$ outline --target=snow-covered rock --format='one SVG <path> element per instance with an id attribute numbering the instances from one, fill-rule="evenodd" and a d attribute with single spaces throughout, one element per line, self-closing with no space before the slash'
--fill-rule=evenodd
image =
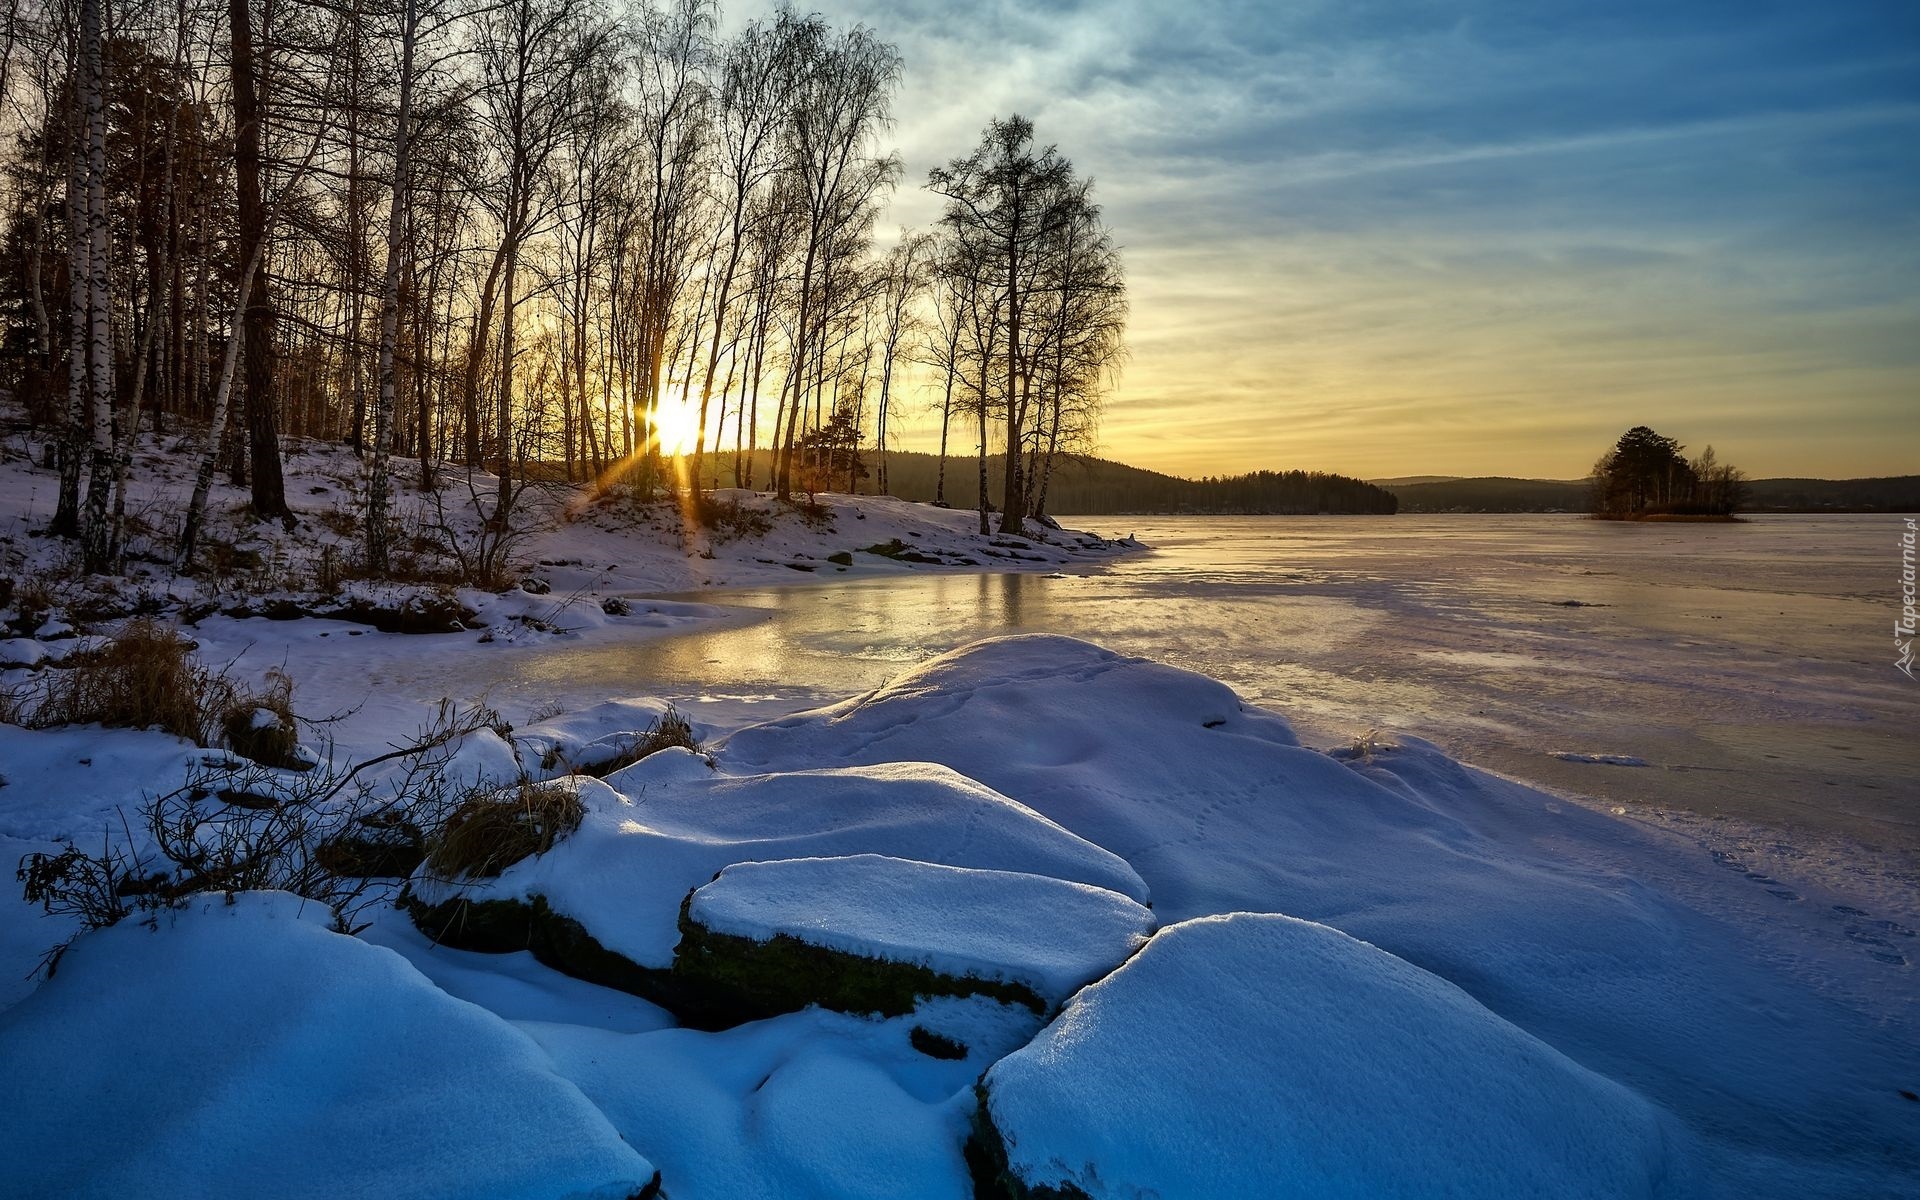
<path id="1" fill-rule="evenodd" d="M 1676 1132 L 1667 1117 L 1628 1089 L 1594 1074 L 1488 1011 L 1459 989 L 1385 952 L 1324 926 L 1280 916 L 1241 914 L 1186 922 L 1164 930 L 1124 968 L 1082 992 L 1034 1042 L 996 1064 L 983 1079 L 986 1115 L 976 1143 L 1019 1184 L 1105 1200 L 1243 1197 L 1651 1197 L 1689 1194 L 1668 1147 Z"/>
<path id="2" fill-rule="evenodd" d="M 1051 1010 L 1084 985 L 1108 973 L 1138 949 L 1155 927 L 1152 912 L 1126 897 L 1104 889 L 1032 874 L 951 867 L 868 854 L 737 864 L 691 894 L 686 919 L 699 929 L 760 945 L 784 939 L 852 957 L 922 968 L 956 984 L 956 995 L 971 981 L 1001 982 L 1029 992 L 1036 1010 Z M 866 1008 L 819 999 L 830 1007 Z M 677 965 L 685 965 L 685 940 Z"/>
<path id="3" fill-rule="evenodd" d="M 733 768 L 778 771 L 821 760 L 852 765 L 913 758 L 942 763 L 1027 805 L 1125 858 L 1148 882 L 1162 923 L 1237 911 L 1282 913 L 1336 927 L 1459 986 L 1490 1010 L 1605 1076 L 1628 1082 L 1696 1130 L 1736 1148 L 1718 1163 L 1768 1162 L 1765 1173 L 1790 1194 L 1859 1194 L 1862 1163 L 1886 1178 L 1910 1177 L 1920 1164 L 1907 1082 L 1874 1092 L 1853 1081 L 1886 1076 L 1916 1079 L 1910 1038 L 1828 996 L 1818 968 L 1805 971 L 1811 986 L 1782 985 L 1781 966 L 1702 903 L 1704 853 L 1643 827 L 1464 765 L 1413 736 L 1347 762 L 1298 745 L 1279 717 L 1239 709 L 1229 690 L 1207 679 L 1066 638 L 1043 636 L 986 640 L 931 660 L 885 687 L 842 704 L 739 731 L 719 748 Z"/>
<path id="4" fill-rule="evenodd" d="M 670 747 L 601 780 L 575 778 L 586 813 L 579 828 L 546 853 L 514 864 L 493 879 L 453 882 L 416 877 L 414 894 L 429 907 L 457 900 L 531 903 L 536 896 L 554 912 L 580 924 L 601 947 L 645 968 L 665 969 L 672 963 L 681 905 L 690 892 L 737 862 L 873 853 L 940 864 L 1036 874 L 1102 888 L 1145 903 L 1149 891 L 1128 864 L 1024 806 L 942 767 L 918 763 L 742 776 L 725 775 L 687 751 Z"/>
<path id="5" fill-rule="evenodd" d="M 161 916 L 155 929 L 130 921 L 83 938 L 64 957 L 55 976 L 0 1020 L 0 1195 L 27 1197 L 380 1197 L 390 1200 L 474 1197 L 624 1200 L 650 1189 L 656 1173 L 524 1034 L 483 1010 L 445 995 L 394 952 L 328 930 L 325 909 L 283 894 L 251 894 Z"/>
<path id="6" fill-rule="evenodd" d="M 1127 860 L 1153 888 L 1155 909 L 1163 921 L 1230 911 L 1279 911 L 1310 916 L 1435 900 L 1440 879 L 1469 896 L 1500 893 L 1513 884 L 1508 870 L 1455 813 L 1424 798 L 1381 786 L 1298 742 L 1282 718 L 1245 706 L 1227 686 L 1202 676 L 1055 635 L 1022 635 L 979 642 L 930 660 L 866 696 L 737 732 L 723 744 L 724 759 L 735 769 L 788 770 L 811 763 L 869 764 L 906 759 L 940 763 L 1016 799 Z"/>
<path id="7" fill-rule="evenodd" d="M 46 644 L 31 638 L 0 638 L 0 670 L 37 667 L 55 657 Z"/>

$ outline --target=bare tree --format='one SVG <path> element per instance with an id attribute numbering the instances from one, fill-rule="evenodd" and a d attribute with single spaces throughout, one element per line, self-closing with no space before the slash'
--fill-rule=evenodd
<path id="1" fill-rule="evenodd" d="M 264 265 L 257 269 L 245 316 L 245 394 L 252 505 L 257 517 L 281 520 L 291 529 L 294 519 L 286 500 L 279 447 L 276 378 L 275 308 L 269 273 Z M 262 188 L 264 108 L 258 91 L 265 64 L 256 56 L 249 0 L 228 0 L 230 44 L 229 78 L 235 129 L 235 166 L 239 257 L 246 262 L 266 253 L 269 221 Z"/>
<path id="2" fill-rule="evenodd" d="M 1033 359 L 1023 324 L 1038 268 L 1041 247 L 1060 230 L 1071 193 L 1071 165 L 1051 146 L 1035 149 L 1033 122 L 1017 114 L 1006 120 L 991 120 L 975 152 L 930 172 L 928 188 L 949 200 L 942 220 L 949 226 L 971 229 L 993 245 L 998 257 L 997 303 L 1003 310 L 1006 333 L 1003 387 L 1006 439 L 1006 469 L 1000 530 L 1011 535 L 1022 532 L 1025 504 L 1021 457 L 1022 432 L 1031 394 Z"/>
<path id="3" fill-rule="evenodd" d="M 878 404 L 876 410 L 877 487 L 882 495 L 889 494 L 886 458 L 890 407 L 894 374 L 903 346 L 920 333 L 919 301 L 927 289 L 934 236 L 902 229 L 899 241 L 892 247 L 880 265 L 880 341 L 881 361 Z"/>
<path id="4" fill-rule="evenodd" d="M 599 14 L 571 0 L 506 0 L 481 16 L 478 53 L 482 73 L 484 120 L 497 146 L 499 182 L 482 197 L 499 226 L 500 245 L 488 278 L 499 280 L 499 362 L 496 392 L 496 501 L 488 522 L 503 527 L 511 518 L 516 447 L 513 433 L 516 354 L 517 276 L 523 248 L 549 214 L 556 198 L 547 178 L 547 167 L 582 119 L 594 62 L 609 47 L 612 31 Z M 484 303 L 475 341 L 484 338 L 486 307 Z M 469 393 L 474 389 L 478 364 L 469 367 Z"/>
<path id="5" fill-rule="evenodd" d="M 875 158 L 868 149 L 872 138 L 889 118 L 891 94 L 902 64 L 896 49 L 859 25 L 836 35 L 816 18 L 801 20 L 783 13 L 792 47 L 785 151 L 801 226 L 798 295 L 787 390 L 792 398 L 774 480 L 781 499 L 790 496 L 793 452 L 805 398 L 804 381 L 810 361 L 824 362 L 816 324 L 823 321 L 825 259 L 851 226 L 867 218 L 872 200 L 898 176 L 898 161 L 891 156 Z"/>

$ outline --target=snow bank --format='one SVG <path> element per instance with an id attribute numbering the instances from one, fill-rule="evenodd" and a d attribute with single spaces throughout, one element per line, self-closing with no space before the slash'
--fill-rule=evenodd
<path id="1" fill-rule="evenodd" d="M 1323 926 L 1279 916 L 1238 914 L 1168 927 L 1125 967 L 1081 993 L 1033 1043 L 992 1067 L 983 1081 L 992 1126 L 999 1131 L 1012 1172 L 1030 1185 L 1077 1187 L 1096 1200 L 1154 1196 L 1167 1200 L 1253 1196 L 1644 1197 L 1687 1194 L 1672 1172 L 1667 1118 L 1626 1089 L 1595 1075 L 1486 1010 L 1457 988 L 1367 944 Z"/>
<path id="2" fill-rule="evenodd" d="M 738 862 L 874 853 L 946 865 L 1019 872 L 1092 885 L 1144 903 L 1149 893 L 1137 874 L 1118 858 L 1016 802 L 942 767 L 920 763 L 740 776 L 723 775 L 689 752 L 670 747 L 601 780 L 575 779 L 587 813 L 580 827 L 546 854 L 512 865 L 496 879 L 453 884 L 417 877 L 415 892 L 429 906 L 450 899 L 528 901 L 540 895 L 555 912 L 579 922 L 603 947 L 645 967 L 666 968 L 671 962 L 681 904 L 689 892 Z"/>
<path id="3" fill-rule="evenodd" d="M 96 850 L 106 829 L 119 829 L 119 812 L 137 825 L 139 804 L 146 796 L 174 791 L 196 767 L 230 760 L 228 752 L 198 748 L 188 741 L 163 732 L 85 726 L 38 730 L 0 723 L 0 835 L 47 842 L 74 840 Z"/>
<path id="4" fill-rule="evenodd" d="M 629 1198 L 648 1186 L 655 1171 L 522 1033 L 476 1007 L 448 997 L 390 951 L 327 930 L 324 910 L 282 894 L 254 894 L 163 917 L 154 931 L 130 921 L 82 939 L 64 958 L 55 977 L 0 1018 L 0 1195 L 27 1197 L 376 1196 L 388 1199 Z"/>
<path id="5" fill-rule="evenodd" d="M 1466 833 L 1450 815 L 1367 782 L 1319 752 L 1301 747 L 1283 719 L 1242 704 L 1232 690 L 1214 680 L 1061 636 L 1027 635 L 986 640 L 935 658 L 865 697 L 739 731 L 724 743 L 724 758 L 737 769 L 785 770 L 820 762 L 864 764 L 913 759 L 941 763 L 1020 801 L 1127 860 L 1147 880 L 1162 920 L 1239 910 L 1299 912 L 1320 896 L 1343 907 L 1406 893 L 1414 861 L 1431 861 L 1434 844 L 1459 844 Z M 1357 860 L 1351 848 L 1373 838 L 1367 858 Z"/>
<path id="6" fill-rule="evenodd" d="M 687 915 L 705 929 L 763 942 L 781 935 L 846 954 L 918 965 L 947 976 L 998 980 L 1030 987 L 1050 1008 L 1121 963 L 1141 945 L 1156 926 L 1151 912 L 1125 897 L 1103 889 L 1030 874 L 940 866 L 868 854 L 734 865 L 692 894 Z"/>

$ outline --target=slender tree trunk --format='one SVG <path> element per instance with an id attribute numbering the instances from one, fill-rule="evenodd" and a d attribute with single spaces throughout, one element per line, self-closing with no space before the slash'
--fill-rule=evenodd
<path id="1" fill-rule="evenodd" d="M 798 340 L 794 346 L 793 372 L 803 372 L 809 348 L 807 342 L 811 317 L 810 296 L 818 251 L 817 229 L 810 230 L 800 283 L 799 308 L 795 329 Z M 800 405 L 805 396 L 797 385 L 794 390 L 794 409 L 789 417 L 784 444 L 780 448 L 775 482 L 778 498 L 784 501 L 790 499 L 791 483 L 791 463 L 795 438 L 795 429 L 800 417 Z"/>
<path id="2" fill-rule="evenodd" d="M 746 429 L 746 448 L 743 488 L 752 489 L 754 482 L 755 458 L 757 451 L 758 405 L 763 374 L 765 348 L 769 331 L 769 317 L 764 313 L 757 315 L 757 320 L 748 411 L 743 416 Z"/>
<path id="3" fill-rule="evenodd" d="M 390 489 L 389 453 L 397 393 L 396 359 L 404 233 L 408 208 L 410 160 L 410 124 L 417 17 L 416 0 L 406 0 L 402 15 L 400 80 L 394 139 L 394 163 L 379 321 L 378 392 L 373 423 L 373 460 L 369 476 L 365 547 L 368 570 L 382 576 L 389 570 L 388 506 Z"/>
<path id="4" fill-rule="evenodd" d="M 73 537 L 80 533 L 80 488 L 84 468 L 89 390 L 89 361 L 87 350 L 92 302 L 88 216 L 88 168 L 83 146 L 87 138 L 84 92 L 86 71 L 77 70 L 74 101 L 69 116 L 67 197 L 69 244 L 68 386 L 64 426 L 57 446 L 60 480 L 58 500 L 50 531 L 58 536 Z"/>
<path id="5" fill-rule="evenodd" d="M 949 434 L 954 388 L 957 372 L 957 350 L 959 335 L 959 315 L 956 308 L 954 320 L 954 331 L 949 340 L 946 364 L 942 412 L 941 430 L 934 501 L 936 505 L 945 505 L 944 484 L 947 461 Z"/>
<path id="6" fill-rule="evenodd" d="M 100 0 L 80 0 L 80 34 L 82 97 L 86 115 L 86 148 L 88 263 L 88 302 L 91 447 L 85 517 L 82 532 L 87 569 L 101 571 L 110 565 L 112 550 L 108 511 L 114 463 L 114 419 L 115 380 L 110 301 L 110 233 L 106 194 L 106 120 L 104 104 L 104 40 Z"/>
<path id="7" fill-rule="evenodd" d="M 251 501 L 256 516 L 280 519 L 291 529 L 295 520 L 286 500 L 278 443 L 274 325 L 275 311 L 265 261 L 259 262 L 246 316 L 245 361 L 247 440 L 251 461 Z M 262 113 L 257 91 L 258 70 L 255 60 L 248 0 L 229 0 L 231 51 L 231 82 L 236 129 L 237 223 L 241 258 L 251 261 L 261 255 L 268 236 L 268 221 L 262 193 Z"/>
<path id="8" fill-rule="evenodd" d="M 498 432 L 497 479 L 497 504 L 489 522 L 502 532 L 509 526 L 513 496 L 512 482 L 514 463 L 514 450 L 512 434 L 512 416 L 515 345 L 515 293 L 518 251 L 517 235 L 510 232 L 502 288 L 500 344 L 501 361 L 497 403 Z"/>
<path id="9" fill-rule="evenodd" d="M 480 303 L 466 360 L 462 401 L 465 430 L 465 462 L 469 471 L 482 462 L 479 400 L 480 380 L 488 347 L 499 279 L 507 253 L 507 242 L 503 241 L 494 254 L 480 297 Z"/>
<path id="10" fill-rule="evenodd" d="M 182 570 L 190 569 L 228 421 L 237 362 L 243 355 L 247 329 L 246 315 L 263 247 L 257 245 L 243 271 L 214 398 L 211 418 L 202 446 L 196 481 L 180 536 L 179 565 Z"/>

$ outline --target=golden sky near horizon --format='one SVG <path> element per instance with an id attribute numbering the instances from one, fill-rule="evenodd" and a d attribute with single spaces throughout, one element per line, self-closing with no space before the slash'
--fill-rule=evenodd
<path id="1" fill-rule="evenodd" d="M 1419 474 L 1579 477 L 1624 428 L 1644 422 L 1696 449 L 1708 444 L 1752 474 L 1843 477 L 1920 472 L 1920 62 L 1920 6 L 1873 2 L 1826 8 L 1705 1 L 1595 5 L 1559 0 L 1376 4 L 1297 0 L 1105 0 L 964 4 L 838 0 L 813 6 L 838 23 L 860 19 L 900 46 L 906 64 L 891 132 L 905 175 L 882 227 L 930 225 L 939 203 L 923 190 L 927 168 L 970 149 L 988 117 L 1021 111 L 1095 182 L 1131 278 L 1131 354 L 1102 424 L 1102 456 L 1183 475 L 1304 467 L 1375 478 Z M 905 449 L 932 449 L 938 421 L 920 411 L 898 422 Z"/>

